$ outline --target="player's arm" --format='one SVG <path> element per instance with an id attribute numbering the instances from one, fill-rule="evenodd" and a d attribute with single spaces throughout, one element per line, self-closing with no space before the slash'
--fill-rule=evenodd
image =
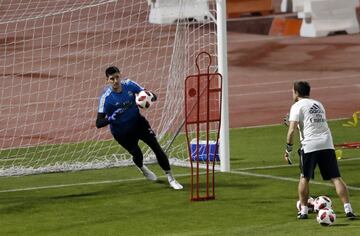
<path id="1" fill-rule="evenodd" d="M 286 147 L 284 155 L 284 159 L 291 165 L 292 163 L 291 156 L 293 145 L 294 134 L 297 127 L 298 123 L 297 121 L 290 121 L 286 140 Z"/>
<path id="2" fill-rule="evenodd" d="M 97 116 L 96 122 L 96 126 L 97 128 L 101 128 L 106 126 L 110 123 L 108 119 L 106 117 L 106 113 L 98 113 Z"/>
<path id="3" fill-rule="evenodd" d="M 291 146 L 294 142 L 293 141 L 295 132 L 297 128 L 298 124 L 299 123 L 295 121 L 291 121 L 290 120 L 289 125 L 287 136 L 287 144 L 291 144 Z"/>
<path id="4" fill-rule="evenodd" d="M 99 128 L 103 127 L 116 121 L 119 117 L 120 116 L 126 111 L 126 108 L 119 108 L 113 112 L 111 116 L 106 116 L 106 113 L 98 112 L 96 123 L 96 127 Z"/>

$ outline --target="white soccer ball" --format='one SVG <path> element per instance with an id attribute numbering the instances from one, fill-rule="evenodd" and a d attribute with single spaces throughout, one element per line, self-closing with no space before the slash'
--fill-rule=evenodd
<path id="1" fill-rule="evenodd" d="M 153 101 L 152 100 L 154 96 L 153 95 L 151 92 L 144 91 L 140 91 L 135 97 L 135 101 L 138 107 L 142 108 L 143 109 L 148 109 L 153 103 Z"/>
<path id="2" fill-rule="evenodd" d="M 314 203 L 314 198 L 310 196 L 309 195 L 308 201 L 308 205 L 312 205 L 313 207 Z"/>
<path id="3" fill-rule="evenodd" d="M 313 212 L 314 210 L 314 199 L 310 196 L 308 199 L 308 210 L 309 212 Z M 296 204 L 296 207 L 298 211 L 301 211 L 301 204 L 299 199 Z"/>
<path id="4" fill-rule="evenodd" d="M 312 198 L 311 195 L 308 199 L 308 204 L 309 212 L 314 212 L 314 198 Z"/>
<path id="5" fill-rule="evenodd" d="M 330 209 L 332 208 L 332 202 L 330 198 L 326 196 L 320 196 L 316 198 L 315 197 L 314 204 L 314 211 L 317 212 L 320 210 L 325 208 Z"/>
<path id="6" fill-rule="evenodd" d="M 317 217 L 317 219 L 316 217 L 318 223 L 324 226 L 328 226 L 333 224 L 334 223 L 336 219 L 336 215 L 334 211 L 332 209 L 324 208 L 320 210 L 319 211 Z"/>

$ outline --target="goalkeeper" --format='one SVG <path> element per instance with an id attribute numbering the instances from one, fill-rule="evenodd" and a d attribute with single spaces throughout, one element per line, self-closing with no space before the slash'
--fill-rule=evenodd
<path id="1" fill-rule="evenodd" d="M 352 219 L 356 217 L 352 209 L 349 199 L 348 189 L 345 183 L 341 177 L 337 162 L 331 133 L 326 120 L 325 110 L 322 104 L 318 101 L 309 98 L 310 92 L 310 86 L 307 81 L 294 82 L 293 91 L 293 99 L 294 103 L 290 109 L 289 120 L 289 126 L 287 136 L 287 143 L 284 157 L 291 165 L 291 157 L 293 142 L 293 137 L 297 126 L 300 129 L 302 150 L 301 148 L 300 164 L 301 172 L 298 187 L 298 192 L 301 204 L 301 210 L 297 217 L 300 219 L 308 219 L 308 211 L 307 202 L 309 194 L 309 183 L 310 179 L 314 179 L 314 169 L 318 164 L 323 180 L 330 180 L 334 185 L 337 193 L 344 206 L 344 210 L 347 218 Z"/>
<path id="2" fill-rule="evenodd" d="M 111 66 L 106 69 L 105 73 L 110 86 L 106 87 L 100 97 L 99 102 L 98 113 L 96 121 L 96 127 L 99 128 L 106 126 L 110 123 L 110 130 L 115 140 L 132 155 L 133 160 L 135 164 L 147 179 L 152 181 L 156 181 L 157 177 L 150 169 L 143 164 L 143 154 L 137 142 L 141 140 L 151 148 L 155 154 L 159 165 L 164 170 L 170 185 L 174 189 L 181 189 L 184 187 L 176 181 L 171 172 L 170 164 L 166 155 L 157 140 L 154 132 L 151 128 L 148 121 L 141 115 L 135 101 L 135 94 L 138 93 L 144 89 L 136 83 L 128 79 L 121 80 L 121 72 L 117 67 Z M 156 101 L 156 96 L 153 94 L 153 100 Z"/>

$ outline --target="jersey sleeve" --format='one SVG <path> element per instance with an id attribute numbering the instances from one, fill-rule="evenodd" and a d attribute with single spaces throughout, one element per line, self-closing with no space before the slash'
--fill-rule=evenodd
<path id="1" fill-rule="evenodd" d="M 290 110 L 289 117 L 289 121 L 294 121 L 299 122 L 300 112 L 299 106 L 296 105 L 298 104 L 293 104 Z"/>
<path id="2" fill-rule="evenodd" d="M 98 113 L 106 113 L 105 110 L 105 97 L 103 96 L 102 95 L 99 99 L 98 109 Z"/>
<path id="3" fill-rule="evenodd" d="M 106 97 L 111 93 L 111 89 L 110 88 L 106 88 L 102 93 L 99 98 L 98 111 L 98 113 L 106 113 L 105 105 Z"/>

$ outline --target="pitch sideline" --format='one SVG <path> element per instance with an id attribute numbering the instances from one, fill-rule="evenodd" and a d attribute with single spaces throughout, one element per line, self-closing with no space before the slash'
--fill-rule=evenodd
<path id="1" fill-rule="evenodd" d="M 236 171 L 232 171 L 229 173 L 236 174 L 247 176 L 251 176 L 255 177 L 271 179 L 280 180 L 291 182 L 298 182 L 299 180 L 298 178 L 294 178 L 277 176 L 272 175 L 260 174 L 242 171 L 238 171 L 234 170 Z M 316 181 L 311 181 L 310 184 L 320 185 L 332 187 L 333 185 L 329 183 L 320 182 Z M 348 189 L 353 190 L 360 191 L 360 187 L 351 186 L 347 185 Z"/>
<path id="2" fill-rule="evenodd" d="M 139 177 L 137 178 L 124 179 L 116 180 L 106 180 L 102 181 L 84 182 L 71 184 L 67 184 L 51 185 L 34 187 L 11 189 L 0 190 L 0 193 L 5 193 L 16 192 L 36 190 L 49 189 L 61 188 L 70 187 L 80 186 L 93 185 L 107 184 L 118 183 L 138 181 L 142 181 L 145 180 L 144 177 Z M 247 170 L 268 169 L 287 167 L 293 167 L 288 165 L 273 165 L 271 166 L 267 166 L 247 168 L 243 168 L 237 169 L 230 171 L 230 173 L 240 175 L 256 177 L 261 178 L 273 179 L 278 180 L 292 182 L 296 182 L 300 181 L 296 178 L 284 177 L 272 175 L 260 174 L 245 171 Z M 328 183 L 321 182 L 315 181 L 311 181 L 311 185 L 312 184 L 327 186 L 332 186 L 332 184 Z M 359 191 L 360 187 L 351 186 L 347 185 L 348 189 L 353 190 Z M 342 161 L 360 160 L 360 158 L 349 158 L 347 159 L 342 159 Z M 190 174 L 177 174 L 176 177 L 181 177 L 190 176 Z M 159 176 L 159 178 L 164 178 L 167 176 Z M 199 174 L 206 174 L 204 172 Z"/>
<path id="3" fill-rule="evenodd" d="M 49 185 L 45 186 L 32 187 L 24 188 L 12 189 L 0 190 L 0 193 L 8 193 L 12 192 L 29 191 L 33 190 L 52 189 L 59 188 L 72 187 L 81 186 L 92 185 L 111 184 L 116 183 L 131 182 L 147 180 L 143 177 L 139 177 L 137 178 L 124 179 L 114 180 L 94 181 L 90 182 L 85 182 L 70 184 Z M 173 175 L 177 177 L 189 176 L 189 174 L 179 174 L 177 175 Z M 166 178 L 165 174 L 164 176 L 157 176 L 160 178 Z"/>
<path id="4" fill-rule="evenodd" d="M 254 170 L 267 169 L 284 168 L 282 167 L 286 168 L 297 167 L 298 165 L 294 164 L 296 165 L 281 164 L 283 165 L 278 165 L 262 166 L 254 167 L 242 168 L 232 170 L 234 171 L 239 171 Z M 344 162 L 356 160 L 360 160 L 360 157 L 356 157 L 352 158 L 348 158 L 339 160 L 339 162 Z"/>

